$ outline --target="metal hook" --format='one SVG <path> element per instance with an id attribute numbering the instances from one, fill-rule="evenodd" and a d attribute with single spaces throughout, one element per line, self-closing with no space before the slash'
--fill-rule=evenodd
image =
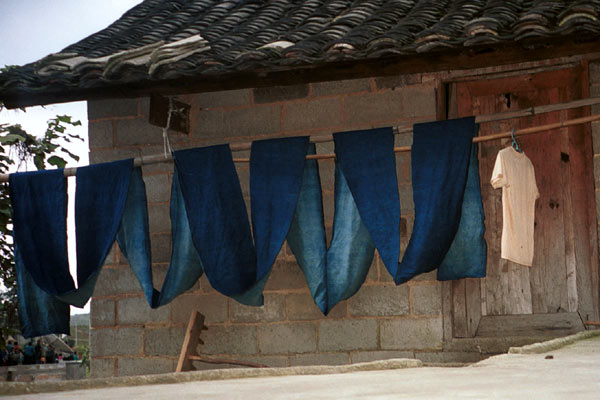
<path id="1" fill-rule="evenodd" d="M 518 141 L 514 135 L 514 134 L 516 130 L 514 127 L 511 132 L 512 143 L 512 147 L 518 152 L 521 153 L 523 153 L 523 151 Z"/>

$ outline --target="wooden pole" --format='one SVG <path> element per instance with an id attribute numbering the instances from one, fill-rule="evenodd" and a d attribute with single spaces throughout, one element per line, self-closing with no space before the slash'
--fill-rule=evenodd
<path id="1" fill-rule="evenodd" d="M 489 122 L 535 115 L 551 112 L 600 104 L 600 96 L 563 103 L 534 107 L 523 110 L 482 115 L 475 117 L 475 122 L 480 123 Z M 513 135 L 518 136 L 542 132 L 590 122 L 600 120 L 600 114 L 540 126 L 516 130 Z M 134 165 L 139 166 L 172 161 L 172 155 L 157 154 L 155 155 L 138 157 L 134 159 Z M 473 142 L 475 143 L 511 137 L 511 132 L 505 132 L 501 133 L 479 137 L 474 137 Z M 239 151 L 246 151 L 251 149 L 251 142 L 246 143 L 232 143 L 229 145 L 232 152 Z M 333 140 L 333 135 L 319 135 L 310 137 L 311 142 L 316 143 L 329 142 Z M 313 160 L 334 159 L 336 154 L 317 154 L 313 155 L 307 155 L 306 159 Z M 408 133 L 412 132 L 412 125 L 394 127 L 394 133 L 399 134 Z M 77 168 L 73 167 L 64 169 L 64 176 L 75 176 Z M 411 150 L 410 146 L 394 147 L 394 152 L 407 152 Z M 250 158 L 234 158 L 233 161 L 239 163 L 246 163 L 250 162 Z M 0 174 L 0 182 L 7 182 L 9 174 Z"/>

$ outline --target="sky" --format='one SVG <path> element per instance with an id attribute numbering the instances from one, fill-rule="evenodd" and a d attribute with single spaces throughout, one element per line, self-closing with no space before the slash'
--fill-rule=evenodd
<path id="1" fill-rule="evenodd" d="M 59 52 L 64 48 L 106 27 L 116 20 L 126 11 L 141 2 L 140 0 L 0 0 L 0 67 L 7 65 L 21 65 L 36 61 L 51 53 Z M 0 115 L 0 123 L 19 124 L 29 133 L 38 136 L 43 135 L 47 125 L 45 121 L 58 115 L 69 115 L 83 123 L 81 127 L 69 129 L 69 133 L 77 134 L 86 140 L 81 143 L 67 147 L 73 152 L 81 157 L 79 162 L 69 161 L 68 166 L 85 165 L 89 164 L 87 138 L 87 110 L 85 101 L 27 108 L 25 112 L 17 110 L 1 110 Z M 69 178 L 69 237 L 74 237 L 73 208 L 74 186 Z M 75 277 L 74 249 L 76 245 L 69 239 L 69 255 L 72 273 Z M 89 302 L 84 309 L 71 308 L 71 313 L 89 312 Z"/>

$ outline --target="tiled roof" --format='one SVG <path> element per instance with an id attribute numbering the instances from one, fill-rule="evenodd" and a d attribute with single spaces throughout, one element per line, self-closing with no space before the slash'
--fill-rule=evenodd
<path id="1" fill-rule="evenodd" d="M 342 61 L 359 61 L 390 56 L 406 55 L 463 48 L 483 44 L 492 44 L 571 35 L 594 37 L 600 34 L 600 1 L 539 0 L 527 1 L 499 0 L 394 0 L 390 1 L 308 0 L 245 0 L 147 0 L 129 11 L 109 27 L 43 59 L 0 75 L 0 100 L 8 95 L 98 87 L 145 81 L 154 82 L 190 76 L 211 76 L 244 71 L 269 71 L 297 66 Z"/>

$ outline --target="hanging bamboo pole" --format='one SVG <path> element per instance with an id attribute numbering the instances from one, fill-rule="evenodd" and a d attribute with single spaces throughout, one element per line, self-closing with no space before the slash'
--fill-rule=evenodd
<path id="1" fill-rule="evenodd" d="M 515 111 L 481 115 L 475 117 L 475 122 L 480 123 L 496 121 L 531 116 L 551 112 L 600 104 L 600 96 L 563 103 L 533 107 L 528 109 Z M 578 118 L 545 125 L 517 130 L 513 134 L 519 136 L 553 130 L 600 120 L 600 114 L 591 116 Z M 134 158 L 134 166 L 140 166 L 172 161 L 172 155 L 157 154 L 153 155 Z M 473 138 L 473 142 L 476 143 L 511 137 L 511 132 L 504 132 L 496 134 L 478 137 Z M 241 151 L 246 151 L 251 149 L 251 142 L 245 143 L 232 143 L 229 145 L 232 152 Z M 311 142 L 316 143 L 320 143 L 333 141 L 333 135 L 319 135 L 310 137 Z M 412 125 L 402 125 L 393 128 L 395 134 L 412 133 Z M 306 159 L 311 159 L 318 160 L 335 158 L 335 154 L 315 154 L 313 155 L 307 155 Z M 64 168 L 64 176 L 75 176 L 77 169 L 76 167 Z M 407 152 L 411 150 L 410 146 L 394 147 L 394 152 Z M 234 158 L 233 161 L 239 163 L 248 163 L 250 158 Z M 0 174 L 0 182 L 7 182 L 9 174 Z"/>

